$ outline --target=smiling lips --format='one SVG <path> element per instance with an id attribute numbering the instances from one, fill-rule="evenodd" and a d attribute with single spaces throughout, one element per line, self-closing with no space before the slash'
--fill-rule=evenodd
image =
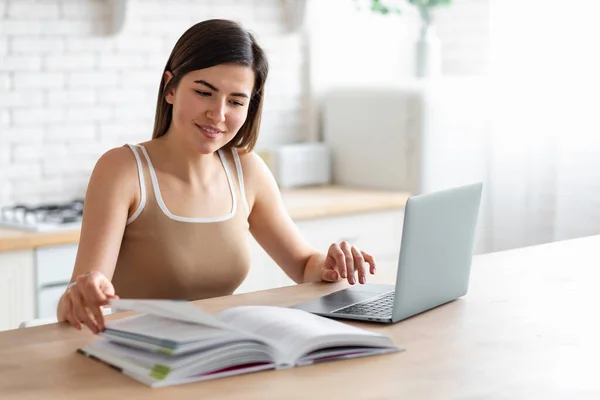
<path id="1" fill-rule="evenodd" d="M 206 125 L 196 125 L 198 128 L 207 138 L 211 139 L 215 139 L 219 137 L 225 131 L 222 131 L 213 127 Z"/>

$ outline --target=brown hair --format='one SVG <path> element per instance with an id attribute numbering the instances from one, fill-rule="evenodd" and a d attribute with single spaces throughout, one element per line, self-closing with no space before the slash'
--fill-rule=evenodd
<path id="1" fill-rule="evenodd" d="M 165 95 L 171 88 L 176 87 L 183 76 L 189 72 L 226 63 L 238 64 L 252 68 L 255 75 L 255 80 L 246 120 L 233 139 L 225 147 L 236 147 L 251 151 L 255 146 L 258 136 L 262 111 L 264 87 L 268 72 L 268 63 L 264 52 L 251 33 L 242 28 L 238 23 L 229 20 L 213 19 L 198 23 L 189 28 L 177 41 L 169 57 L 163 72 L 159 88 L 154 126 L 152 138 L 158 138 L 166 133 L 171 123 L 172 117 L 172 105 L 166 102 Z M 165 71 L 170 71 L 174 77 L 165 85 Z"/>

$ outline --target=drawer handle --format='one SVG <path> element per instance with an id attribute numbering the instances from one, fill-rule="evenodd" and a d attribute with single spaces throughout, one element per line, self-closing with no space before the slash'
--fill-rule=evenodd
<path id="1" fill-rule="evenodd" d="M 61 282 L 55 282 L 47 284 L 41 286 L 40 289 L 49 289 L 53 288 L 60 287 L 64 286 L 65 288 L 69 285 L 69 281 L 65 281 Z"/>

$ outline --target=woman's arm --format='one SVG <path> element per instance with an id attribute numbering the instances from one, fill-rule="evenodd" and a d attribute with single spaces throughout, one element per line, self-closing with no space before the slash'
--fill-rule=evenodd
<path id="1" fill-rule="evenodd" d="M 114 289 L 111 282 L 127 218 L 133 213 L 139 202 L 140 194 L 136 161 L 130 149 L 122 147 L 113 149 L 104 154 L 98 161 L 91 176 L 86 193 L 79 245 L 70 285 L 59 301 L 57 315 L 59 321 L 67 320 L 79 330 L 82 322 L 95 332 L 104 328 L 101 306 L 105 305 L 109 296 L 114 295 Z"/>
<path id="2" fill-rule="evenodd" d="M 371 273 L 375 272 L 375 262 L 369 254 L 360 251 L 346 242 L 332 244 L 325 254 L 313 249 L 299 232 L 284 206 L 277 184 L 271 172 L 261 158 L 254 153 L 240 155 L 245 177 L 250 214 L 249 218 L 250 230 L 257 241 L 290 278 L 298 283 L 323 280 L 330 281 L 335 281 L 346 278 L 352 284 L 356 283 L 354 275 L 357 271 L 359 283 L 364 283 L 366 279 L 365 259 L 371 266 Z"/>
<path id="3" fill-rule="evenodd" d="M 119 147 L 111 150 L 104 154 L 98 161 L 91 176 L 86 193 L 80 238 L 76 260 L 71 280 L 90 271 L 100 272 L 110 280 L 113 275 L 127 219 L 135 210 L 139 202 L 140 194 L 136 161 L 130 149 L 125 147 Z"/>

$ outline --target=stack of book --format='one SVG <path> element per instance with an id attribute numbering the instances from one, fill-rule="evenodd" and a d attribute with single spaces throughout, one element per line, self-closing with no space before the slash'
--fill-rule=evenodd
<path id="1" fill-rule="evenodd" d="M 187 302 L 163 300 L 141 300 L 119 299 L 110 303 L 113 309 L 137 311 L 136 315 L 106 321 L 106 329 L 99 334 L 99 338 L 85 347 L 78 349 L 79 353 L 99 361 L 136 380 L 153 387 L 174 385 L 272 369 L 282 369 L 322 362 L 403 351 L 387 336 L 295 309 L 269 306 L 243 306 L 230 308 L 214 316 Z"/>

